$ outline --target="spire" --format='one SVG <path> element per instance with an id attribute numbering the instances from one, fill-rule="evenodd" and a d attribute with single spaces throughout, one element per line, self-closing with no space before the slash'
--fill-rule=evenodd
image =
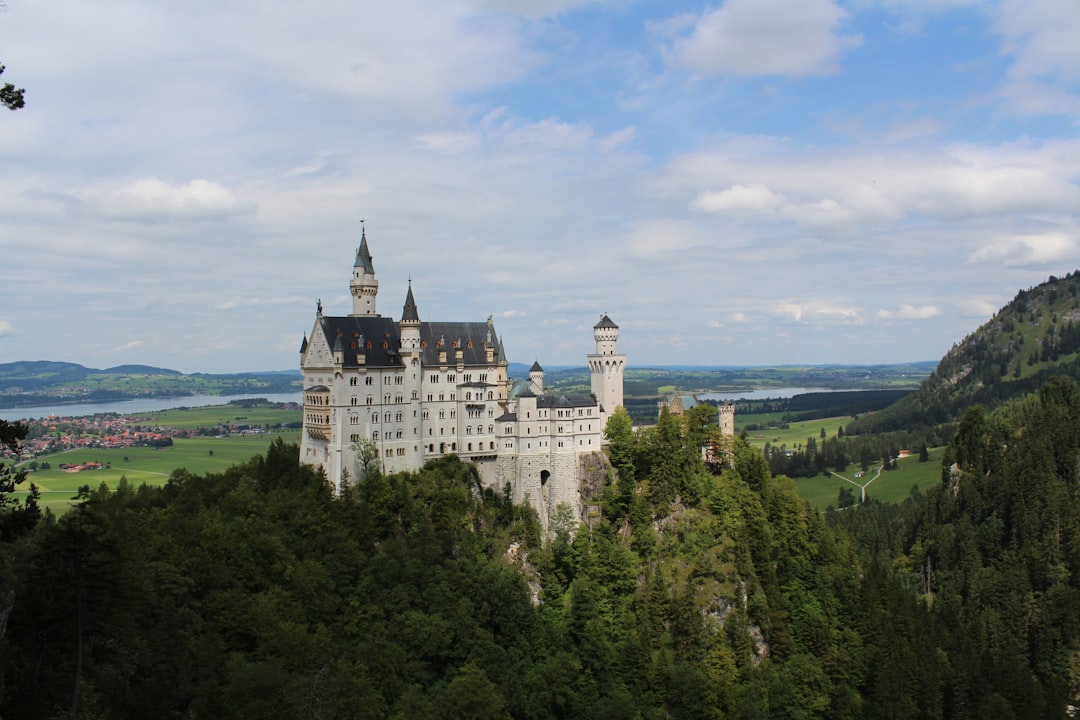
<path id="1" fill-rule="evenodd" d="M 410 279 L 402 316 L 401 321 L 403 322 L 420 322 L 419 317 L 411 286 L 411 279 Z"/>
<path id="2" fill-rule="evenodd" d="M 498 351 L 497 358 L 500 363 L 505 363 L 507 360 L 502 338 L 500 335 L 498 342 Z"/>
<path id="3" fill-rule="evenodd" d="M 303 339 L 302 344 L 300 348 L 300 353 L 303 354 L 306 350 L 308 346 L 308 340 L 305 332 Z"/>
<path id="4" fill-rule="evenodd" d="M 362 237 L 360 246 L 358 249 L 355 262 L 353 267 L 363 268 L 365 273 L 374 275 L 375 272 L 373 268 L 372 257 L 369 251 L 366 239 L 366 227 L 362 231 Z"/>
<path id="5" fill-rule="evenodd" d="M 534 360 L 534 362 L 529 371 L 530 373 L 537 372 L 543 372 L 543 368 L 539 365 L 538 360 Z"/>

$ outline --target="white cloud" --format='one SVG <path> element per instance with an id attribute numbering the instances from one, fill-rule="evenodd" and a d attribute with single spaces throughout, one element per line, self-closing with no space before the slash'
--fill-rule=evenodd
<path id="1" fill-rule="evenodd" d="M 1034 235 L 1018 235 L 1000 238 L 972 253 L 969 259 L 969 263 L 990 263 L 1016 267 L 1043 266 L 1069 262 L 1080 265 L 1080 247 L 1075 237 L 1062 232 L 1048 232 Z"/>
<path id="2" fill-rule="evenodd" d="M 752 213 L 773 211 L 787 204 L 786 198 L 781 194 L 775 192 L 760 183 L 752 185 L 735 185 L 725 190 L 713 192 L 707 191 L 700 194 L 693 202 L 693 207 L 703 211 L 723 214 L 730 213 L 748 212 Z"/>
<path id="3" fill-rule="evenodd" d="M 527 314 L 521 311 L 515 310 L 507 310 L 499 313 L 498 312 L 498 316 L 502 318 L 516 318 L 523 317 Z"/>
<path id="4" fill-rule="evenodd" d="M 893 319 L 910 320 L 919 320 L 933 318 L 941 314 L 940 309 L 932 305 L 916 306 L 908 304 L 901 304 L 897 310 L 880 309 L 877 313 L 876 318 L 886 320 Z"/>
<path id="5" fill-rule="evenodd" d="M 103 210 L 105 216 L 112 219 L 151 222 L 162 220 L 198 220 L 219 219 L 248 211 L 252 208 L 240 203 L 231 190 L 215 182 L 196 178 L 185 185 L 173 186 L 155 178 L 140 179 L 120 189 L 105 199 Z"/>
<path id="6" fill-rule="evenodd" d="M 688 37 L 677 37 L 668 57 L 676 65 L 702 75 L 724 75 L 747 76 L 763 75 L 804 76 L 826 75 L 838 71 L 841 50 L 859 43 L 859 38 L 841 36 L 837 32 L 848 14 L 831 0 L 728 0 L 722 6 L 705 11 L 697 20 Z"/>
<path id="7" fill-rule="evenodd" d="M 0 335 L 10 334 L 14 332 L 14 329 L 10 322 L 6 320 L 0 320 Z"/>
<path id="8" fill-rule="evenodd" d="M 857 310 L 853 308 L 837 306 L 822 302 L 816 301 L 802 303 L 791 301 L 777 301 L 772 304 L 770 309 L 774 317 L 780 320 L 802 324 L 825 325 L 840 325 L 859 324 L 863 322 Z"/>
<path id="9" fill-rule="evenodd" d="M 142 347 L 146 344 L 145 341 L 139 340 L 135 340 L 127 343 L 119 347 L 115 348 L 113 352 L 124 352 Z"/>

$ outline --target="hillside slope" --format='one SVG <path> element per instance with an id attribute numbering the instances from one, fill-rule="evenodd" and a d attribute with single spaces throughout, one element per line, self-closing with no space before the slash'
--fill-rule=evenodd
<path id="1" fill-rule="evenodd" d="M 931 426 L 954 422 L 972 405 L 979 404 L 991 409 L 1011 399 L 1037 391 L 1050 377 L 1060 374 L 1080 380 L 1080 270 L 1061 278 L 1050 277 L 1047 282 L 1019 293 L 989 320 L 949 350 L 932 374 L 920 385 L 919 390 L 880 412 L 853 422 L 847 428 L 848 434 L 864 434 Z"/>

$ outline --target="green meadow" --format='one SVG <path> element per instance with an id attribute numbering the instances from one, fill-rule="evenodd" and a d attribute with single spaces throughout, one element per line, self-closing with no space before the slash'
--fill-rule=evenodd
<path id="1" fill-rule="evenodd" d="M 775 446 L 785 445 L 790 449 L 805 445 L 808 437 L 814 437 L 820 444 L 820 434 L 823 427 L 828 438 L 836 435 L 840 427 L 844 426 L 852 420 L 851 416 L 839 416 L 806 421 L 792 422 L 786 429 L 768 428 L 748 431 L 747 436 L 752 445 L 763 448 L 766 443 Z M 752 424 L 764 425 L 771 421 L 781 422 L 784 412 L 740 415 L 736 414 L 736 432 L 740 433 L 742 428 Z"/>
<path id="2" fill-rule="evenodd" d="M 24 489 L 30 481 L 36 484 L 41 492 L 41 505 L 52 509 L 55 514 L 67 511 L 79 487 L 86 485 L 96 489 L 102 482 L 114 489 L 123 477 L 132 485 L 163 485 L 175 469 L 182 468 L 196 474 L 222 471 L 238 463 L 245 462 L 257 454 L 264 454 L 272 441 L 279 437 L 289 443 L 299 443 L 300 435 L 298 429 L 264 434 L 221 437 L 177 438 L 172 446 L 158 449 L 145 447 L 106 449 L 79 449 L 39 458 L 39 462 L 48 461 L 52 468 L 29 473 L 28 481 L 19 487 Z M 103 469 L 69 473 L 59 469 L 59 464 L 82 464 L 96 461 L 107 466 Z M 15 497 L 25 497 L 26 491 L 14 493 Z"/>
<path id="3" fill-rule="evenodd" d="M 245 424 L 253 426 L 274 426 L 301 422 L 303 411 L 282 409 L 272 405 L 262 405 L 250 408 L 232 405 L 215 406 L 180 408 L 141 413 L 136 416 L 147 425 L 167 426 L 181 429 L 203 427 L 210 427 L 226 424 Z"/>
<path id="4" fill-rule="evenodd" d="M 913 487 L 918 487 L 921 493 L 941 483 L 941 460 L 944 447 L 930 449 L 928 462 L 920 463 L 916 454 L 897 460 L 897 469 L 884 472 L 867 487 L 867 494 L 870 499 L 885 502 L 901 502 L 910 495 Z M 830 506 L 837 507 L 840 488 L 845 486 L 855 494 L 857 500 L 860 496 L 861 490 L 855 485 L 830 474 L 794 479 L 800 495 L 813 506 L 823 510 Z M 860 466 L 856 463 L 848 466 L 847 471 L 840 474 L 861 484 L 874 477 L 880 463 L 873 465 L 863 478 L 855 478 L 854 473 L 860 470 Z"/>

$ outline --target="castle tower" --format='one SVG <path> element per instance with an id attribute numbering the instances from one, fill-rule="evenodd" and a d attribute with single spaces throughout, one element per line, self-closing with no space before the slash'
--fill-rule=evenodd
<path id="1" fill-rule="evenodd" d="M 718 404 L 718 425 L 723 435 L 733 437 L 735 433 L 735 426 L 734 422 L 735 412 L 735 407 L 732 402 Z"/>
<path id="2" fill-rule="evenodd" d="M 626 355 L 618 353 L 617 343 L 619 328 L 605 313 L 593 328 L 596 352 L 586 356 L 591 376 L 591 388 L 601 407 L 601 418 L 604 423 L 612 412 L 623 403 L 623 378 L 626 362 Z"/>
<path id="3" fill-rule="evenodd" d="M 372 258 L 367 245 L 365 228 L 362 232 L 361 244 L 357 251 L 352 277 L 349 284 L 350 290 L 353 297 L 353 310 L 350 316 L 377 316 L 376 307 L 376 297 L 378 290 L 378 284 L 372 262 Z"/>
<path id="4" fill-rule="evenodd" d="M 539 395 L 543 394 L 543 383 L 544 371 L 537 361 L 536 360 L 529 370 L 530 390 L 534 394 Z"/>
<path id="5" fill-rule="evenodd" d="M 410 281 L 399 326 L 400 336 L 399 351 L 404 370 L 403 402 L 408 403 L 408 409 L 403 413 L 404 427 L 404 439 L 419 443 L 423 432 L 421 395 L 423 371 L 421 332 L 421 324 Z M 415 444 L 411 453 L 406 449 L 406 465 L 409 470 L 417 470 L 422 466 L 423 456 L 419 449 L 419 445 Z"/>

